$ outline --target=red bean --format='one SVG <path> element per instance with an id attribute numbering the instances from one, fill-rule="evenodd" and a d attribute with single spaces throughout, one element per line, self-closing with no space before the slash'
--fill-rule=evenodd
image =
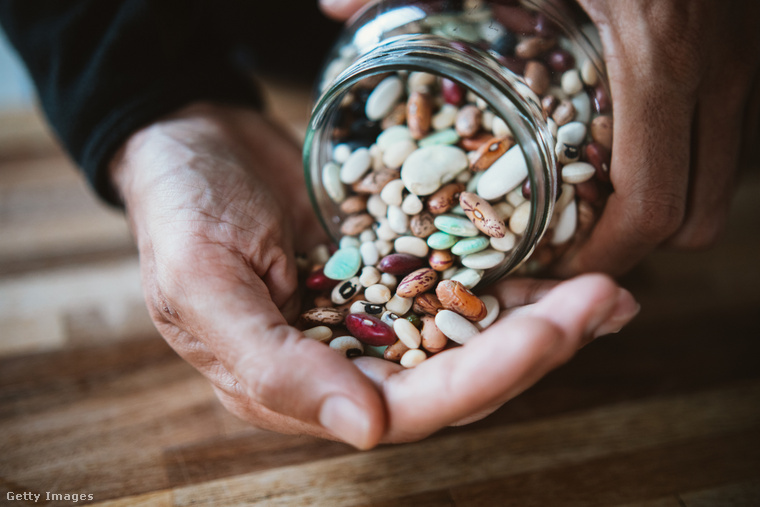
<path id="1" fill-rule="evenodd" d="M 463 87 L 457 83 L 444 77 L 441 81 L 441 87 L 443 98 L 448 103 L 457 106 L 461 105 L 465 97 L 465 91 Z"/>
<path id="2" fill-rule="evenodd" d="M 329 290 L 336 286 L 341 281 L 328 278 L 324 273 L 323 267 L 316 270 L 310 273 L 306 279 L 305 284 L 310 290 L 320 291 Z"/>
<path id="3" fill-rule="evenodd" d="M 397 253 L 395 254 L 390 254 L 382 258 L 378 266 L 380 271 L 394 275 L 405 275 L 409 273 L 425 266 L 425 259 L 413 256 L 412 254 Z"/>
<path id="4" fill-rule="evenodd" d="M 376 317 L 365 313 L 348 314 L 345 319 L 345 324 L 349 332 L 360 341 L 369 345 L 376 346 L 392 345 L 396 340 L 396 336 L 392 328 Z"/>

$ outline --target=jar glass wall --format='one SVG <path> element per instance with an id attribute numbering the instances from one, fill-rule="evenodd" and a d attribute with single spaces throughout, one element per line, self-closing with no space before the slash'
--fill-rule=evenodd
<path id="1" fill-rule="evenodd" d="M 466 270 L 467 286 L 490 282 L 518 269 L 533 271 L 549 264 L 583 242 L 610 189 L 607 174 L 611 147 L 604 131 L 593 126 L 609 121 L 609 97 L 602 60 L 593 42 L 594 32 L 580 14 L 558 2 L 375 1 L 352 19 L 330 55 L 319 83 L 319 96 L 308 128 L 303 157 L 312 200 L 325 227 L 336 242 L 347 236 L 366 243 L 373 232 L 380 258 L 402 236 L 425 239 L 429 247 L 425 256 L 444 249 L 454 261 L 443 273 L 444 278 Z M 481 227 L 483 209 L 503 222 L 492 229 L 480 227 L 474 236 L 441 237 L 439 223 L 462 216 Z M 412 176 L 424 155 L 444 157 L 433 170 L 435 185 L 420 188 Z M 436 225 L 431 230 L 412 226 L 425 215 Z M 439 205 L 439 194 L 453 187 L 447 207 Z M 467 115 L 478 125 L 467 130 Z"/>

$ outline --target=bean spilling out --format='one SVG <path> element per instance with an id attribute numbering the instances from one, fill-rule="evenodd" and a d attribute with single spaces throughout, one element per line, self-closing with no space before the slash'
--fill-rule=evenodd
<path id="1" fill-rule="evenodd" d="M 501 310 L 495 296 L 476 296 L 472 291 L 487 271 L 503 264 L 525 233 L 531 217 L 531 192 L 526 161 L 509 128 L 478 94 L 445 77 L 423 72 L 393 72 L 369 77 L 355 85 L 344 99 L 333 124 L 331 160 L 322 167 L 322 187 L 342 213 L 341 238 L 336 250 L 323 245 L 310 252 L 305 279 L 311 307 L 299 320 L 306 336 L 325 342 L 348 357 L 372 354 L 411 368 L 437 352 L 466 342 L 493 323 Z M 523 269 L 544 267 L 567 253 L 590 231 L 608 193 L 612 124 L 604 105 L 596 101 L 598 76 L 590 63 L 575 64 L 575 56 L 559 46 L 556 38 L 522 33 L 511 42 L 510 66 L 542 101 L 544 116 L 554 137 L 557 166 L 558 196 L 549 228 Z"/>

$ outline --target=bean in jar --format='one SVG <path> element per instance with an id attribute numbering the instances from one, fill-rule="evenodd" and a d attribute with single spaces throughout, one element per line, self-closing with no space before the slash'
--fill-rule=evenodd
<path id="1" fill-rule="evenodd" d="M 313 308 L 302 315 L 303 329 L 329 343 L 323 332 L 309 329 L 326 326 L 337 337 L 350 336 L 363 345 L 362 354 L 381 356 L 409 367 L 446 348 L 466 342 L 495 321 L 500 310 L 496 297 L 477 295 L 472 291 L 512 273 L 536 273 L 582 244 L 611 191 L 609 172 L 611 152 L 611 115 L 604 71 L 598 54 L 580 29 L 566 22 L 569 13 L 553 2 L 541 3 L 541 8 L 530 2 L 467 2 L 458 10 L 443 2 L 376 2 L 359 14 L 338 44 L 321 82 L 322 94 L 307 132 L 304 158 L 312 199 L 326 228 L 339 245 L 331 254 L 312 254 L 306 281 Z"/>

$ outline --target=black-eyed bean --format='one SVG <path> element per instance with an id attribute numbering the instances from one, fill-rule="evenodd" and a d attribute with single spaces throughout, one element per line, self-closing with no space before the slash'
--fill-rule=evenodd
<path id="1" fill-rule="evenodd" d="M 329 346 L 343 355 L 348 358 L 358 357 L 362 355 L 364 351 L 364 348 L 361 342 L 352 336 L 342 336 L 334 338 L 330 341 Z"/>
<path id="2" fill-rule="evenodd" d="M 353 277 L 354 278 L 341 282 L 333 288 L 331 295 L 331 299 L 334 304 L 339 305 L 345 304 L 357 294 L 362 287 L 358 277 Z"/>
<path id="3" fill-rule="evenodd" d="M 370 301 L 359 300 L 352 303 L 350 308 L 349 313 L 365 313 L 377 316 L 382 315 L 385 311 L 384 305 L 370 302 Z"/>
<path id="4" fill-rule="evenodd" d="M 381 321 L 391 328 L 393 327 L 393 323 L 398 319 L 400 318 L 399 315 L 389 310 L 386 310 L 381 316 Z"/>

